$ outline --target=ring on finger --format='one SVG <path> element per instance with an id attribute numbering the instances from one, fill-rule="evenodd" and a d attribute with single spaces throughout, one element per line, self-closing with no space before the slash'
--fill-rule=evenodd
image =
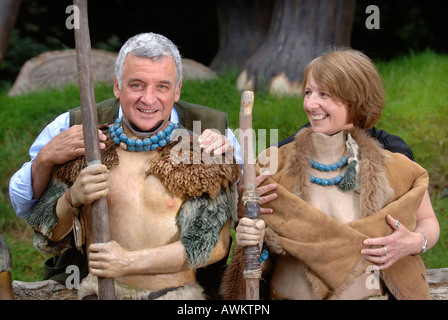
<path id="1" fill-rule="evenodd" d="M 388 250 L 387 252 L 387 247 L 385 246 L 383 246 L 385 252 L 384 255 L 388 255 L 387 254 Z"/>
<path id="2" fill-rule="evenodd" d="M 397 219 L 396 222 L 394 226 L 393 227 L 395 230 L 399 228 L 401 225 L 399 221 Z"/>

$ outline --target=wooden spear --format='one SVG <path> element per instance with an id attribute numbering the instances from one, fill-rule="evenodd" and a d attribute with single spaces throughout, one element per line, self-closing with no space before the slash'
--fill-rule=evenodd
<path id="1" fill-rule="evenodd" d="M 88 23 L 87 4 L 87 0 L 73 0 L 74 4 L 79 10 L 79 15 L 80 21 L 79 28 L 75 28 L 75 36 L 78 76 L 84 140 L 87 166 L 101 164 L 101 155 L 99 143 L 97 113 L 94 92 L 94 85 L 92 68 L 91 63 L 91 47 Z M 107 199 L 104 197 L 97 200 L 92 203 L 93 242 L 97 243 L 101 243 L 110 241 Z M 98 278 L 98 298 L 101 300 L 115 300 L 115 296 L 114 279 Z"/>
<path id="2" fill-rule="evenodd" d="M 243 148 L 243 168 L 244 188 L 243 199 L 245 207 L 245 217 L 255 219 L 259 217 L 260 208 L 259 201 L 259 196 L 256 190 L 256 176 L 254 150 L 254 132 L 252 128 L 252 112 L 254 100 L 254 93 L 250 91 L 243 91 L 241 99 L 239 120 L 240 128 L 240 135 L 239 133 L 240 144 Z M 258 245 L 245 247 L 244 255 L 245 265 L 244 276 L 246 283 L 246 300 L 259 300 L 259 282 L 261 277 L 260 258 L 260 250 Z"/>

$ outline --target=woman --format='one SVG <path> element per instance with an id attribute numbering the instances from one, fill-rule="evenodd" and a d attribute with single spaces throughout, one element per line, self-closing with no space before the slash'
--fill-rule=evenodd
<path id="1" fill-rule="evenodd" d="M 304 73 L 304 109 L 312 127 L 298 131 L 294 142 L 278 148 L 272 147 L 259 155 L 260 163 L 267 164 L 258 168 L 260 173 L 274 165 L 264 160 L 278 158 L 277 171 L 264 180 L 263 185 L 277 183 L 277 199 L 266 204 L 275 214 L 261 214 L 261 220 L 241 219 L 237 228 L 237 246 L 231 266 L 227 269 L 222 287 L 225 298 L 243 298 L 244 282 L 240 272 L 244 265 L 241 257 L 242 247 L 264 242 L 270 250 L 269 258 L 261 264 L 269 285 L 268 296 L 274 299 L 364 299 L 386 293 L 398 299 L 429 299 L 429 291 L 425 267 L 419 255 L 433 246 L 438 240 L 439 226 L 428 196 L 428 175 L 424 169 L 401 154 L 388 152 L 365 133 L 366 129 L 372 128 L 379 119 L 384 105 L 384 91 L 380 76 L 371 60 L 361 52 L 345 49 L 332 51 L 310 62 Z"/>

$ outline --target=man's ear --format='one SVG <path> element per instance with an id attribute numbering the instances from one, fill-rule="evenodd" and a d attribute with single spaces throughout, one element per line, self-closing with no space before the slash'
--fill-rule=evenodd
<path id="1" fill-rule="evenodd" d="M 117 81 L 114 75 L 114 94 L 117 99 L 119 99 L 120 94 L 121 90 L 120 89 Z"/>
<path id="2" fill-rule="evenodd" d="M 181 92 L 182 82 L 181 80 L 176 91 L 175 92 L 174 102 L 178 102 L 178 101 L 180 98 Z"/>

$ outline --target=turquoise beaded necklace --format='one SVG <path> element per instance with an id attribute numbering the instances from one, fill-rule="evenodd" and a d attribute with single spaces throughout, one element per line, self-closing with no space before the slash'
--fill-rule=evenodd
<path id="1" fill-rule="evenodd" d="M 311 167 L 322 172 L 325 172 L 336 171 L 340 169 L 346 165 L 347 163 L 348 156 L 343 156 L 339 161 L 335 163 L 330 165 L 326 165 L 318 163 L 311 159 L 310 162 Z M 338 185 L 344 177 L 344 173 L 334 178 L 329 179 L 325 179 L 312 176 L 314 175 L 309 174 L 311 182 L 317 184 L 324 186 L 327 186 Z"/>
<path id="2" fill-rule="evenodd" d="M 172 137 L 179 125 L 166 120 L 153 134 L 143 139 L 136 139 L 128 137 L 124 132 L 122 126 L 122 119 L 120 118 L 115 121 L 115 124 L 110 127 L 110 134 L 115 144 L 119 145 L 124 150 L 132 152 L 138 152 L 160 150 L 171 141 Z"/>
<path id="3" fill-rule="evenodd" d="M 311 159 L 310 162 L 310 163 L 313 168 L 318 170 L 322 172 L 326 172 L 335 171 L 341 168 L 347 164 L 347 162 L 348 156 L 343 156 L 339 161 L 335 163 L 330 165 L 326 165 L 320 164 Z"/>

